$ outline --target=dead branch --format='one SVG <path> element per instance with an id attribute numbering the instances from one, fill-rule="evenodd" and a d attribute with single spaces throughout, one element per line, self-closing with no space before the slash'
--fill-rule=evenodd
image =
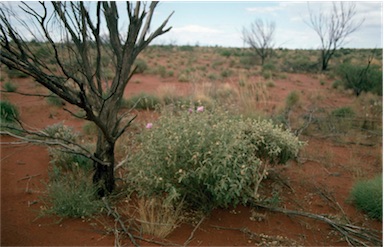
<path id="1" fill-rule="evenodd" d="M 277 212 L 289 215 L 300 216 L 322 221 L 328 224 L 335 229 L 341 233 L 350 246 L 373 246 L 382 245 L 382 241 L 378 234 L 381 233 L 375 230 L 357 226 L 350 224 L 345 224 L 338 222 L 334 221 L 323 215 L 313 214 L 313 213 L 291 210 L 281 208 L 271 207 L 254 202 L 253 205 L 254 206 L 266 209 L 275 212 Z"/>
<path id="2" fill-rule="evenodd" d="M 185 247 L 190 243 L 194 236 L 194 234 L 204 220 L 205 218 L 206 217 L 202 217 L 198 224 L 195 227 L 191 233 L 188 239 L 185 241 L 183 246 Z"/>
<path id="3" fill-rule="evenodd" d="M 29 179 L 40 176 L 42 174 L 36 174 L 38 175 L 33 175 L 24 177 L 16 181 L 20 181 L 24 180 Z"/>
<path id="4" fill-rule="evenodd" d="M 139 246 L 136 242 L 134 237 L 133 236 L 127 229 L 125 226 L 124 222 L 121 219 L 121 217 L 116 210 L 112 210 L 107 201 L 105 197 L 103 197 L 102 200 L 104 203 L 108 211 L 108 214 L 112 215 L 118 223 L 119 223 L 123 230 L 129 237 L 131 241 L 135 246 Z"/>

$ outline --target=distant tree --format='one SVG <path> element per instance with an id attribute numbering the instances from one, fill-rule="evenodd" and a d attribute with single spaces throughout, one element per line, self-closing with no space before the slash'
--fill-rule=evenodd
<path id="1" fill-rule="evenodd" d="M 337 3 L 333 2 L 333 6 L 331 11 L 327 14 L 321 13 L 315 13 L 310 9 L 308 4 L 309 16 L 309 21 L 306 21 L 307 25 L 308 25 L 316 32 L 320 39 L 321 43 L 321 70 L 323 71 L 327 70 L 329 61 L 334 54 L 336 50 L 342 47 L 346 42 L 346 38 L 360 27 L 365 20 L 355 21 L 354 20 L 357 14 L 356 10 L 356 5 L 353 3 L 347 3 L 341 2 Z"/>
<path id="2" fill-rule="evenodd" d="M 251 24 L 249 29 L 243 27 L 242 36 L 243 41 L 253 49 L 256 54 L 260 57 L 261 61 L 261 65 L 264 65 L 265 59 L 270 56 L 271 56 L 274 44 L 275 22 L 265 22 L 261 19 L 257 19 Z"/>
<path id="3" fill-rule="evenodd" d="M 147 47 L 152 40 L 169 31 L 171 27 L 165 28 L 171 15 L 157 28 L 151 28 L 152 18 L 158 2 L 145 3 L 141 2 L 126 2 L 126 6 L 119 11 L 116 2 L 81 2 L 55 2 L 21 3 L 17 12 L 2 3 L 0 10 L 0 62 L 14 70 L 20 71 L 32 77 L 39 83 L 56 95 L 67 102 L 83 110 L 84 114 L 80 115 L 70 111 L 73 115 L 95 123 L 98 129 L 97 142 L 94 152 L 87 151 L 84 147 L 79 149 L 80 145 L 71 141 L 44 135 L 40 132 L 33 132 L 24 128 L 29 137 L 18 136 L 20 138 L 43 137 L 47 138 L 46 144 L 52 144 L 61 146 L 69 151 L 78 152 L 94 161 L 94 171 L 93 180 L 99 187 L 100 197 L 114 189 L 115 144 L 118 139 L 128 128 L 135 117 L 119 112 L 119 105 L 128 82 L 135 72 L 134 61 L 142 50 Z M 125 31 L 121 33 L 119 14 L 128 16 L 128 21 Z M 38 50 L 30 44 L 32 40 L 45 48 Z M 26 29 L 32 37 L 27 40 Z M 35 53 L 43 50 L 43 55 Z"/>

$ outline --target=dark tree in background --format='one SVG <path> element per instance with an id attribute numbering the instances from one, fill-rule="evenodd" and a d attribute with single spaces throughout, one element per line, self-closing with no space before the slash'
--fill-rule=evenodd
<path id="1" fill-rule="evenodd" d="M 337 3 L 333 2 L 332 8 L 329 12 L 329 14 L 326 14 L 327 12 L 314 13 L 308 6 L 309 12 L 309 21 L 305 22 L 317 33 L 320 39 L 321 43 L 320 51 L 321 49 L 321 70 L 323 71 L 327 70 L 329 61 L 337 49 L 341 48 L 346 42 L 346 38 L 360 27 L 365 20 L 355 21 L 357 13 L 355 3 L 347 3 L 341 2 Z"/>
<path id="2" fill-rule="evenodd" d="M 114 187 L 115 144 L 117 140 L 126 130 L 134 118 L 119 112 L 119 105 L 126 87 L 135 70 L 134 62 L 140 52 L 149 45 L 152 40 L 169 31 L 172 27 L 166 27 L 168 21 L 172 14 L 157 28 L 151 27 L 152 18 L 156 7 L 158 3 L 128 2 L 119 11 L 116 2 L 40 2 L 38 7 L 29 3 L 22 3 L 16 11 L 3 4 L 0 10 L 0 40 L 1 46 L 0 61 L 9 68 L 20 71 L 30 76 L 53 93 L 67 102 L 78 107 L 85 113 L 81 116 L 72 112 L 74 116 L 81 117 L 94 123 L 98 129 L 96 151 L 87 153 L 83 148 L 84 154 L 94 162 L 95 172 L 93 177 L 94 183 L 100 185 L 99 190 L 100 196 L 112 191 Z M 69 148 L 77 145 L 66 140 L 57 139 L 54 143 Z M 43 45 L 43 49 L 37 50 L 30 45 L 32 39 Z M 128 16 L 128 23 L 122 28 L 119 14 Z M 25 30 L 29 31 L 30 38 L 26 38 Z M 107 70 L 112 76 L 106 77 Z"/>
<path id="3" fill-rule="evenodd" d="M 275 22 L 265 22 L 261 19 L 257 19 L 251 24 L 249 29 L 244 27 L 242 33 L 242 38 L 245 43 L 251 47 L 256 54 L 260 57 L 261 61 L 261 65 L 264 65 L 265 59 L 271 55 L 273 50 L 274 44 L 274 38 L 275 26 L 276 28 Z"/>

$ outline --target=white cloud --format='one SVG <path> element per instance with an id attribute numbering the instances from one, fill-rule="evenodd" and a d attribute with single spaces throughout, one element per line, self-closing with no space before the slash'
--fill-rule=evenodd
<path id="1" fill-rule="evenodd" d="M 250 12 L 263 13 L 269 12 L 269 13 L 277 11 L 282 9 L 283 7 L 279 5 L 280 6 L 275 6 L 271 7 L 273 6 L 263 7 L 254 7 L 246 8 L 246 11 Z"/>
<path id="2" fill-rule="evenodd" d="M 220 31 L 212 28 L 191 24 L 193 25 L 189 25 L 181 27 L 174 27 L 172 30 L 173 32 L 178 33 L 191 33 L 210 34 L 214 34 L 223 33 Z"/>

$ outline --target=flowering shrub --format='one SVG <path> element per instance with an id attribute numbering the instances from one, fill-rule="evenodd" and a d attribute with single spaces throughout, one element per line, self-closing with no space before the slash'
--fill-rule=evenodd
<path id="1" fill-rule="evenodd" d="M 200 105 L 195 111 L 188 110 L 178 113 L 164 112 L 158 120 L 154 122 L 151 129 L 144 129 L 138 137 L 139 148 L 128 163 L 130 173 L 129 179 L 139 194 L 147 197 L 163 195 L 167 195 L 167 200 L 176 203 L 182 200 L 190 207 L 207 211 L 217 207 L 225 207 L 242 203 L 246 203 L 251 199 L 258 198 L 258 188 L 261 182 L 266 177 L 268 165 L 283 163 L 296 156 L 302 143 L 294 136 L 278 126 L 273 125 L 271 121 L 248 119 L 233 116 L 221 109 L 206 110 Z"/>

